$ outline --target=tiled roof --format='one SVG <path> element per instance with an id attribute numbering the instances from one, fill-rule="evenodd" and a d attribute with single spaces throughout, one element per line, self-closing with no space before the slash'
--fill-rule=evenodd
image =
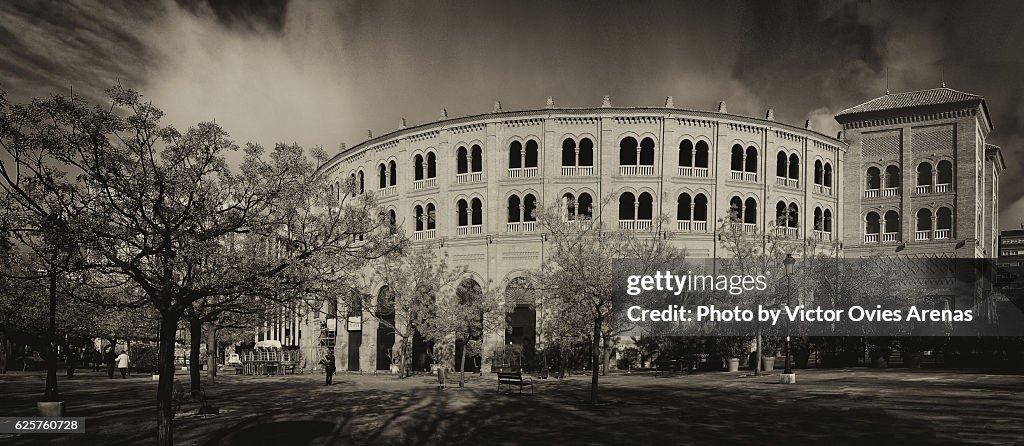
<path id="1" fill-rule="evenodd" d="M 967 93 L 944 87 L 932 89 L 890 94 L 885 95 L 839 112 L 836 116 L 841 116 L 859 113 L 933 105 L 980 101 L 985 99 L 981 96 Z"/>

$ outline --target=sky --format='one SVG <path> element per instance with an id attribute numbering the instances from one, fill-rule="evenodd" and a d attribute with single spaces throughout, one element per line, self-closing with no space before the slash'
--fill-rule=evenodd
<path id="1" fill-rule="evenodd" d="M 548 96 L 564 107 L 596 107 L 606 94 L 615 106 L 661 106 L 668 95 L 680 109 L 714 110 L 723 99 L 731 113 L 760 117 L 771 107 L 778 121 L 799 125 L 809 119 L 815 129 L 833 136 L 839 129 L 833 113 L 885 93 L 946 86 L 985 96 L 995 128 L 988 141 L 1003 148 L 1008 167 L 1001 183 L 1001 228 L 1018 228 L 1024 217 L 1024 54 L 1018 47 L 1024 40 L 1024 2 L 863 1 L 670 1 L 402 1 L 172 0 L 16 1 L 0 1 L 0 85 L 15 101 L 64 93 L 70 90 L 102 102 L 105 89 L 117 83 L 138 90 L 168 114 L 164 122 L 181 128 L 215 119 L 240 143 L 295 143 L 336 153 L 341 143 L 353 144 L 397 129 L 402 117 L 411 125 L 437 120 L 443 107 L 453 117 L 489 112 L 497 99 L 506 110 L 542 108 Z"/>

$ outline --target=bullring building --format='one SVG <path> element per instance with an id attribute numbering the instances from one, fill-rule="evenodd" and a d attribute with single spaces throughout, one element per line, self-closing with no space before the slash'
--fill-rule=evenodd
<path id="1" fill-rule="evenodd" d="M 998 182 L 1005 165 L 999 148 L 986 141 L 992 127 L 984 97 L 944 88 L 885 95 L 841 111 L 835 117 L 844 130 L 838 135 L 825 135 L 810 129 L 776 121 L 770 109 L 763 119 L 729 114 L 723 102 L 715 112 L 677 109 L 669 97 L 664 107 L 616 107 L 607 98 L 596 108 L 558 108 L 549 98 L 546 108 L 505 112 L 497 102 L 491 113 L 450 119 L 444 111 L 439 121 L 399 129 L 342 150 L 319 169 L 340 184 L 354 178 L 363 193 L 373 194 L 415 245 L 447 252 L 450 262 L 468 266 L 472 282 L 504 284 L 512 290 L 523 275 L 541 265 L 546 241 L 536 216 L 540 208 L 559 203 L 571 219 L 601 218 L 605 227 L 626 231 L 653 231 L 686 250 L 689 257 L 726 256 L 716 223 L 731 217 L 740 230 L 755 235 L 771 233 L 849 257 L 883 254 L 920 256 L 995 257 L 998 232 Z M 335 319 L 336 309 L 273 321 L 257 333 L 256 340 L 277 339 L 301 347 L 307 356 L 317 357 L 327 345 L 334 347 L 342 370 L 388 370 L 396 336 L 366 313 Z M 512 343 L 531 353 L 537 344 L 537 307 L 525 293 L 506 293 L 517 302 L 505 330 L 484 333 L 483 370 L 490 370 L 488 353 Z M 659 215 L 672 224 L 651 229 Z M 366 290 L 367 295 L 377 296 L 381 290 Z"/>

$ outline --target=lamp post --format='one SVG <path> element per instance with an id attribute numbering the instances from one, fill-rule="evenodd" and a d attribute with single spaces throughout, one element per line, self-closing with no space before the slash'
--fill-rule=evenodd
<path id="1" fill-rule="evenodd" d="M 790 320 L 787 318 L 786 349 L 786 361 L 782 379 L 782 383 L 795 383 L 795 375 L 792 370 L 791 365 L 791 355 Z M 783 262 L 784 267 L 787 280 L 787 306 L 791 306 L 792 284 L 792 278 L 796 261 L 791 254 L 787 254 Z"/>

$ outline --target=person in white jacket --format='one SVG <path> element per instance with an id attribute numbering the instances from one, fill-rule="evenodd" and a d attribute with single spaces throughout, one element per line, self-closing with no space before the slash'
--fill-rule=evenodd
<path id="1" fill-rule="evenodd" d="M 122 350 L 115 360 L 118 368 L 120 372 L 123 379 L 125 378 L 128 370 L 129 364 L 129 357 L 125 350 Z"/>

